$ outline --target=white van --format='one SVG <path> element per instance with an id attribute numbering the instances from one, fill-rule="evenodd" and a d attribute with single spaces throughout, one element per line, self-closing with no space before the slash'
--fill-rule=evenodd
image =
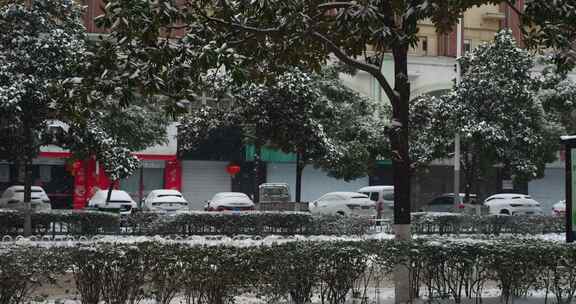
<path id="1" fill-rule="evenodd" d="M 393 217 L 394 197 L 394 186 L 379 185 L 377 186 L 369 186 L 361 188 L 357 192 L 367 195 L 372 201 L 376 202 L 377 214 L 378 218 L 383 218 L 381 217 L 389 218 Z"/>

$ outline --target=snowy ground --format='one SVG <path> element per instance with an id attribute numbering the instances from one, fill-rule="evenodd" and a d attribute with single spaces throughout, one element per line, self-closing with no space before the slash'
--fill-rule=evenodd
<path id="1" fill-rule="evenodd" d="M 297 241 L 351 241 L 374 240 L 385 240 L 394 239 L 394 235 L 384 233 L 361 236 L 275 236 L 275 235 L 263 237 L 246 235 L 241 235 L 233 237 L 223 236 L 193 236 L 184 238 L 178 237 L 144 236 L 97 236 L 90 238 L 83 237 L 77 238 L 61 238 L 53 240 L 37 238 L 28 238 L 18 237 L 14 239 L 10 238 L 2 238 L 0 244 L 15 244 L 48 247 L 58 246 L 59 247 L 72 247 L 78 244 L 107 243 L 122 243 L 126 244 L 133 243 L 148 242 L 152 241 L 164 243 L 181 243 L 193 246 L 197 245 L 204 246 L 219 246 L 223 245 L 230 246 L 243 247 L 279 244 Z M 551 233 L 553 234 L 531 235 L 520 235 L 504 234 L 497 236 L 475 235 L 447 235 L 443 236 L 435 235 L 416 235 L 412 237 L 418 239 L 450 240 L 462 242 L 480 242 L 496 240 L 517 239 L 530 239 L 560 242 L 565 242 L 565 234 L 561 233 Z"/>
<path id="2" fill-rule="evenodd" d="M 384 288 L 372 288 L 367 292 L 368 304 L 394 304 L 394 287 L 386 287 Z M 35 301 L 30 303 L 37 304 L 81 304 L 77 296 L 69 296 L 59 297 L 50 297 L 50 299 L 43 301 Z M 483 292 L 483 296 L 481 302 L 483 304 L 500 304 L 505 302 L 500 297 L 500 291 L 497 289 L 488 289 Z M 510 300 L 511 303 L 518 304 L 545 304 L 544 293 L 536 293 L 528 297 L 516 298 Z M 235 304 L 266 304 L 266 301 L 251 294 L 240 295 L 235 298 Z M 451 304 L 456 302 L 450 299 L 435 299 L 431 300 L 427 298 L 420 298 L 413 300 L 413 304 L 434 303 L 444 303 Z M 182 304 L 186 302 L 183 297 L 177 297 L 170 304 Z M 347 304 L 361 304 L 360 299 L 354 299 L 349 296 Z M 467 298 L 462 300 L 462 304 L 475 304 L 475 299 L 469 299 Z M 141 302 L 143 304 L 152 304 L 157 303 L 153 300 L 149 299 Z M 549 295 L 547 303 L 555 303 L 555 300 Z M 313 304 L 320 304 L 320 299 L 313 299 Z M 277 304 L 283 304 L 282 302 Z"/>

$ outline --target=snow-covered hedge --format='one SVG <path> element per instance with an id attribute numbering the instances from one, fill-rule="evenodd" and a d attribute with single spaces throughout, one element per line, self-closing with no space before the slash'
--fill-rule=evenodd
<path id="1" fill-rule="evenodd" d="M 131 215 L 127 221 L 133 234 L 156 235 L 207 235 L 211 234 L 228 235 L 237 235 L 241 234 L 254 235 L 268 235 L 272 234 L 281 235 L 361 235 L 366 233 L 372 224 L 368 218 L 332 216 L 313 216 L 309 213 L 302 212 L 191 212 L 172 215 L 166 215 L 142 212 Z"/>
<path id="2" fill-rule="evenodd" d="M 311 297 L 319 297 L 322 303 L 342 304 L 351 293 L 362 298 L 368 295 L 368 287 L 381 286 L 384 281 L 390 281 L 395 265 L 402 265 L 409 270 L 412 296 L 425 296 L 430 299 L 451 298 L 457 303 L 466 298 L 481 300 L 483 290 L 487 285 L 499 287 L 504 300 L 538 291 L 555 298 L 558 303 L 569 303 L 576 291 L 576 247 L 562 243 L 522 239 L 491 241 L 456 241 L 436 239 L 401 242 L 390 240 L 340 241 L 300 241 L 262 246 L 233 247 L 229 246 L 194 246 L 176 242 L 145 242 L 128 244 L 106 243 L 80 244 L 43 248 L 4 244 L 0 245 L 0 298 L 10 299 L 10 303 L 26 303 L 32 291 L 42 283 L 54 280 L 68 280 L 60 274 L 72 272 L 82 303 L 137 303 L 139 299 L 153 299 L 158 303 L 168 303 L 176 297 L 183 297 L 186 303 L 232 303 L 235 296 L 250 291 L 272 304 L 289 300 L 298 304 L 308 303 Z"/>
<path id="3" fill-rule="evenodd" d="M 42 212 L 32 213 L 32 226 L 34 234 L 39 235 L 69 234 L 86 235 L 92 235 L 102 233 L 117 233 L 119 226 L 119 217 L 117 214 L 95 211 L 73 210 L 53 210 L 49 212 Z M 17 235 L 22 233 L 24 220 L 24 216 L 22 212 L 6 210 L 0 211 L 0 235 Z"/>
<path id="4" fill-rule="evenodd" d="M 561 232 L 565 231 L 565 218 L 554 216 L 507 216 L 501 215 L 480 216 L 452 213 L 414 213 L 412 217 L 412 231 L 417 234 L 480 234 L 497 235 L 505 233 L 520 234 L 528 234 L 533 235 L 537 234 Z"/>

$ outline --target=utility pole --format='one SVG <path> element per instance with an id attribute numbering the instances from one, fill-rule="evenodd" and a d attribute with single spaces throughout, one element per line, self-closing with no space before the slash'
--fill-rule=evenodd
<path id="1" fill-rule="evenodd" d="M 455 197 L 454 202 L 456 209 L 460 203 L 460 153 L 460 137 L 459 130 L 456 130 L 454 145 L 454 191 Z M 462 56 L 462 44 L 463 22 L 461 16 L 458 20 L 457 29 L 457 38 L 456 59 L 457 57 L 456 66 L 456 85 L 459 85 L 461 80 L 461 66 L 458 59 Z"/>

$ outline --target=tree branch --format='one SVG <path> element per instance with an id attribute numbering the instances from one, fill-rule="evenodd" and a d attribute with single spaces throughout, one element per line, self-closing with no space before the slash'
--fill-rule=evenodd
<path id="1" fill-rule="evenodd" d="M 516 4 L 511 3 L 511 1 L 510 0 L 506 0 L 504 1 L 519 17 L 523 17 L 525 15 L 514 5 Z"/>
<path id="2" fill-rule="evenodd" d="M 267 34 L 276 33 L 280 31 L 280 26 L 276 27 L 266 28 L 260 28 L 252 27 L 247 25 L 236 23 L 226 21 L 222 19 L 212 17 L 208 16 L 204 16 L 207 20 L 211 21 L 225 25 L 227 25 L 237 29 L 249 32 L 261 34 Z"/>
<path id="3" fill-rule="evenodd" d="M 311 32 L 311 34 L 319 39 L 333 52 L 335 56 L 343 62 L 353 67 L 363 71 L 367 72 L 377 79 L 379 83 L 384 90 L 391 102 L 396 102 L 399 97 L 398 93 L 394 91 L 382 73 L 378 66 L 359 61 L 354 59 L 349 56 L 342 50 L 332 41 L 323 35 L 316 31 Z"/>

